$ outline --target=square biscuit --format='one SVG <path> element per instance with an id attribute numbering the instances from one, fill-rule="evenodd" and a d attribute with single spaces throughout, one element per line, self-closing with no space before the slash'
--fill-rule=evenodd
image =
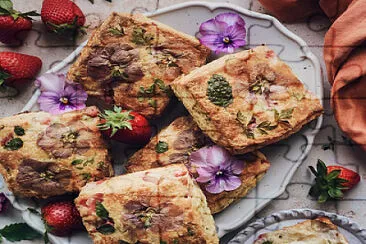
<path id="1" fill-rule="evenodd" d="M 213 142 L 224 147 L 234 154 L 241 154 L 249 152 L 285 138 L 298 131 L 307 123 L 321 115 L 323 111 L 320 101 L 308 90 L 304 86 L 291 70 L 289 66 L 279 59 L 272 50 L 265 46 L 260 46 L 253 49 L 225 56 L 197 69 L 173 82 L 171 86 L 175 94 L 183 103 L 203 132 L 210 137 Z"/>
<path id="2" fill-rule="evenodd" d="M 79 191 L 87 182 L 113 176 L 113 170 L 106 145 L 97 126 L 99 122 L 98 111 L 97 107 L 89 107 L 83 110 L 70 112 L 55 116 L 45 112 L 34 112 L 24 113 L 0 119 L 0 172 L 3 176 L 10 190 L 17 196 L 44 198 Z"/>
<path id="3" fill-rule="evenodd" d="M 119 176 L 98 182 L 92 182 L 84 187 L 75 201 L 77 207 L 83 220 L 84 225 L 88 231 L 94 243 L 150 243 L 154 244 L 167 243 L 219 243 L 215 228 L 214 220 L 207 205 L 204 195 L 190 175 L 186 167 L 182 163 Z M 169 192 L 164 191 L 169 188 Z M 174 190 L 176 194 L 171 194 Z"/>
<path id="4" fill-rule="evenodd" d="M 81 83 L 89 95 L 118 106 L 135 111 L 149 118 L 160 116 L 169 102 L 172 94 L 169 86 L 172 81 L 182 74 L 187 74 L 194 69 L 206 63 L 206 59 L 210 52 L 205 46 L 201 45 L 197 39 L 158 22 L 150 19 L 140 14 L 133 15 L 124 13 L 112 13 L 99 28 L 95 30 L 77 60 L 71 67 L 68 73 L 68 78 L 75 82 Z"/>

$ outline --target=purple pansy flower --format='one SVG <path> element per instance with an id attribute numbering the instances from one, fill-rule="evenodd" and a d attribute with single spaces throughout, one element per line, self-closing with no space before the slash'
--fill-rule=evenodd
<path id="1" fill-rule="evenodd" d="M 41 110 L 48 112 L 52 114 L 59 114 L 70 111 L 74 110 L 78 110 L 82 109 L 86 107 L 85 103 L 87 99 L 87 94 L 82 88 L 80 84 L 73 83 L 67 80 L 64 74 L 47 73 L 40 77 L 36 80 L 36 84 L 41 90 L 41 94 L 38 100 L 39 105 Z"/>
<path id="2" fill-rule="evenodd" d="M 4 193 L 0 193 L 0 213 L 4 212 L 7 208 L 8 202 L 8 200 Z"/>
<path id="3" fill-rule="evenodd" d="M 206 190 L 211 193 L 216 194 L 220 193 L 224 191 L 231 191 L 237 189 L 241 184 L 241 180 L 239 176 L 244 168 L 244 162 L 239 160 L 232 156 L 224 149 L 218 146 L 214 145 L 210 146 L 204 147 L 195 152 L 192 153 L 190 157 L 190 164 L 197 168 L 197 173 L 200 176 L 196 178 L 197 182 L 204 183 L 208 183 Z"/>
<path id="4" fill-rule="evenodd" d="M 201 24 L 199 32 L 201 36 L 199 39 L 201 43 L 209 48 L 216 53 L 224 52 L 227 53 L 233 53 L 236 48 L 246 45 L 246 39 L 245 41 L 246 33 L 245 22 L 241 16 L 237 14 L 233 13 L 221 13 L 214 18 L 207 21 Z"/>

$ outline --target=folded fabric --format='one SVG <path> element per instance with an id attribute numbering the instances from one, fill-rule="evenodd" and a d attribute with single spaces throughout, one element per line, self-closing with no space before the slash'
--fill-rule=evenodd
<path id="1" fill-rule="evenodd" d="M 275 1 L 271 0 L 259 0 L 268 10 L 281 20 L 289 22 L 300 21 L 317 14 L 322 10 L 329 18 L 333 23 L 325 36 L 324 45 L 324 57 L 329 81 L 332 85 L 331 96 L 331 103 L 334 111 L 334 115 L 341 129 L 366 151 L 366 40 L 366 23 L 365 19 L 366 13 L 366 0 L 279 0 Z"/>

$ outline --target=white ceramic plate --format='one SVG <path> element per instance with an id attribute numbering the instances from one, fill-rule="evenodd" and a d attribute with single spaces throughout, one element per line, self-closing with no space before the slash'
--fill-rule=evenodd
<path id="1" fill-rule="evenodd" d="M 350 244 L 361 244 L 366 243 L 366 229 L 361 229 L 356 223 L 349 219 L 343 216 L 332 213 L 322 211 L 318 210 L 306 209 L 295 209 L 293 210 L 287 210 L 272 214 L 264 218 L 258 220 L 252 223 L 245 229 L 239 232 L 228 244 L 253 244 L 254 240 L 261 234 L 272 231 L 277 230 L 284 227 L 294 225 L 300 222 L 304 221 L 308 219 L 313 219 L 319 217 L 327 217 L 338 227 L 340 231 L 346 238 Z"/>
<path id="2" fill-rule="evenodd" d="M 289 64 L 297 76 L 304 82 L 305 86 L 322 100 L 323 90 L 319 60 L 312 54 L 304 41 L 288 30 L 275 18 L 247 10 L 231 4 L 199 2 L 188 2 L 159 10 L 155 12 L 146 14 L 150 17 L 191 35 L 195 35 L 201 23 L 223 12 L 236 12 L 242 15 L 247 25 L 247 37 L 248 45 L 244 48 L 250 48 L 262 44 L 266 44 L 276 52 L 280 58 Z M 255 213 L 261 209 L 273 199 L 283 193 L 287 184 L 309 151 L 315 136 L 321 125 L 322 117 L 306 126 L 299 132 L 289 138 L 271 146 L 265 147 L 263 151 L 271 162 L 272 166 L 267 174 L 254 190 L 246 197 L 231 206 L 220 214 L 214 215 L 218 231 L 220 237 L 247 222 Z M 25 204 L 20 200 L 13 198 L 14 206 L 23 211 L 23 215 L 26 222 L 42 232 L 43 229 L 38 217 L 26 211 L 29 201 Z M 81 51 L 82 45 L 61 63 L 48 72 L 66 72 L 70 64 Z M 68 237 L 62 238 L 50 237 L 54 243 L 87 243 L 86 235 Z M 178 116 L 181 110 L 174 108 L 168 116 L 156 125 L 160 128 L 172 121 L 174 117 Z M 37 110 L 36 101 L 39 95 L 37 90 L 23 110 Z M 118 154 L 119 161 L 115 164 L 117 172 L 121 172 L 121 164 L 127 156 Z M 123 151 L 122 145 L 114 145 L 119 150 L 112 150 L 112 153 Z"/>

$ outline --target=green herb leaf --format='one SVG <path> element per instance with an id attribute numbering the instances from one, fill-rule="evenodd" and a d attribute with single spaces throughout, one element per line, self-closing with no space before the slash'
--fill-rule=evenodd
<path id="1" fill-rule="evenodd" d="M 25 135 L 25 130 L 20 126 L 15 126 L 14 129 L 14 133 L 19 136 L 21 136 Z"/>
<path id="2" fill-rule="evenodd" d="M 109 28 L 108 31 L 112 34 L 117 36 L 121 36 L 125 35 L 124 29 L 122 27 L 118 28 L 117 27 L 113 28 Z"/>
<path id="3" fill-rule="evenodd" d="M 111 234 L 115 232 L 115 228 L 110 224 L 104 224 L 100 226 L 99 226 L 96 228 L 98 232 L 103 233 L 101 234 L 107 235 Z"/>
<path id="4" fill-rule="evenodd" d="M 167 151 L 168 151 L 168 143 L 167 143 L 163 141 L 159 141 L 156 145 L 155 147 L 155 151 L 158 153 L 163 153 Z"/>
<path id="5" fill-rule="evenodd" d="M 339 199 L 343 198 L 343 194 L 342 190 L 349 189 L 343 186 L 344 183 L 348 182 L 348 181 L 339 177 L 341 170 L 333 170 L 329 173 L 326 165 L 322 160 L 318 159 L 317 169 L 316 171 L 314 167 L 310 166 L 309 167 L 312 173 L 316 176 L 315 180 L 315 184 L 310 188 L 309 195 L 317 198 L 319 203 L 323 203 L 330 199 Z"/>
<path id="6" fill-rule="evenodd" d="M 149 103 L 148 101 L 149 106 L 154 107 L 152 108 L 157 108 L 157 101 L 154 99 L 149 99 Z"/>
<path id="7" fill-rule="evenodd" d="M 88 181 L 90 178 L 91 180 L 91 176 L 92 177 L 90 173 L 82 173 L 81 175 L 83 179 L 83 180 Z"/>
<path id="8" fill-rule="evenodd" d="M 84 161 L 81 159 L 76 159 L 72 161 L 71 164 L 72 165 L 78 165 L 82 163 Z"/>
<path id="9" fill-rule="evenodd" d="M 243 130 L 245 134 L 248 138 L 254 139 L 254 132 L 249 128 L 248 127 L 249 123 L 251 122 L 253 118 L 253 114 L 251 113 L 246 113 L 239 111 L 237 114 L 236 120 L 242 125 Z"/>
<path id="10" fill-rule="evenodd" d="M 249 85 L 249 90 L 250 92 L 258 94 L 269 93 L 269 89 L 270 85 L 269 81 L 264 78 L 265 77 L 259 76 L 258 76 L 254 82 Z"/>
<path id="11" fill-rule="evenodd" d="M 139 45 L 150 45 L 152 41 L 155 38 L 150 34 L 146 33 L 146 30 L 142 28 L 138 27 L 136 27 L 133 29 L 131 41 L 136 44 Z"/>
<path id="12" fill-rule="evenodd" d="M 271 241 L 267 241 L 263 242 L 263 244 L 273 244 L 273 242 Z"/>
<path id="13" fill-rule="evenodd" d="M 0 229 L 0 234 L 10 242 L 14 242 L 24 240 L 32 240 L 37 239 L 42 237 L 42 235 L 28 225 L 24 223 L 14 223 L 16 224 L 11 224 L 4 227 L 5 228 Z"/>
<path id="14" fill-rule="evenodd" d="M 229 106 L 233 101 L 232 88 L 228 81 L 221 75 L 215 74 L 208 80 L 207 95 L 209 100 L 214 104 L 218 106 L 225 107 Z"/>
<path id="15" fill-rule="evenodd" d="M 5 150 L 6 149 L 12 151 L 20 149 L 22 146 L 23 148 L 23 141 L 19 138 L 14 138 L 10 140 L 4 145 Z"/>
<path id="16" fill-rule="evenodd" d="M 101 218 L 107 220 L 109 217 L 109 213 L 101 202 L 97 202 L 96 205 L 96 215 Z"/>

